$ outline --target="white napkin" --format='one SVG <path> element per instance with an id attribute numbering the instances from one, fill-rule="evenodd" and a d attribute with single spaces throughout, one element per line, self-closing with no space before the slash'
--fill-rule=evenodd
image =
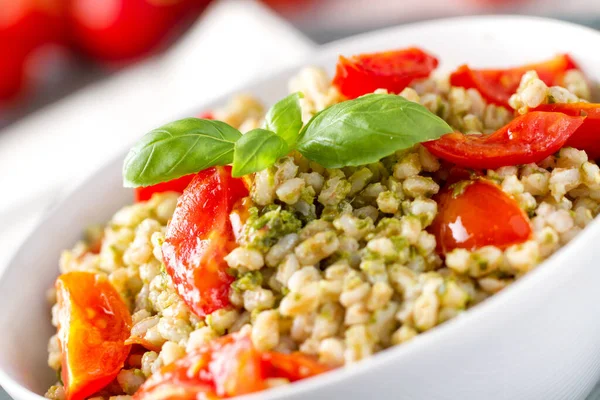
<path id="1" fill-rule="evenodd" d="M 305 56 L 315 45 L 259 3 L 251 0 L 226 0 L 214 4 L 188 33 L 164 55 L 122 72 L 111 78 L 88 87 L 54 104 L 0 132 L 0 273 L 18 245 L 60 192 L 113 157 L 146 131 L 195 109 L 200 110 L 201 105 L 259 76 L 294 63 Z"/>

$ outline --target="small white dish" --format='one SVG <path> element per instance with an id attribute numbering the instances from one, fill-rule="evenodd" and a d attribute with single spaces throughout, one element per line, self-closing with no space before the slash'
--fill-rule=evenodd
<path id="1" fill-rule="evenodd" d="M 596 220 L 568 245 L 537 269 L 502 292 L 461 316 L 405 344 L 381 353 L 356 365 L 288 386 L 246 397 L 250 399 L 341 399 L 482 400 L 542 399 L 547 400 L 584 399 L 600 376 L 600 304 L 596 296 L 600 273 L 596 260 L 600 255 L 600 221 Z M 46 365 L 46 343 L 53 332 L 45 294 L 58 274 L 57 263 L 61 250 L 72 246 L 87 224 L 106 221 L 118 208 L 132 201 L 131 191 L 121 187 L 121 169 L 122 157 L 118 157 L 71 192 L 37 228 L 17 253 L 0 281 L 0 327 L 0 384 L 17 400 L 38 400 L 56 377 Z M 302 64 L 322 65 L 332 71 L 339 53 L 347 55 L 417 45 L 438 56 L 445 71 L 465 62 L 478 67 L 501 67 L 543 60 L 561 52 L 569 52 L 593 80 L 600 81 L 600 53 L 594 50 L 600 43 L 600 33 L 583 27 L 546 19 L 507 16 L 503 17 L 473 17 L 442 20 L 383 30 L 334 43 L 324 47 Z M 271 103 L 286 94 L 287 80 L 297 69 L 278 74 L 244 89 Z"/>

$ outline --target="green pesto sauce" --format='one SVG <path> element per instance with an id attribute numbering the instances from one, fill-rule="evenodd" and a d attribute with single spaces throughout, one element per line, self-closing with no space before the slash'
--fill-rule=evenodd
<path id="1" fill-rule="evenodd" d="M 246 223 L 243 241 L 250 246 L 262 251 L 266 251 L 275 244 L 282 237 L 288 234 L 297 232 L 302 228 L 302 223 L 292 212 L 276 207 L 265 207 L 261 216 L 255 208 L 250 210 L 251 215 Z"/>

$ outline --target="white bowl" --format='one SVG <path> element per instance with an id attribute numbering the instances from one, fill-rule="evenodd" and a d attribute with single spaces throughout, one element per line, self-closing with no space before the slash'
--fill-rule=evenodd
<path id="1" fill-rule="evenodd" d="M 600 302 L 597 297 L 600 269 L 595 261 L 600 254 L 600 247 L 595 243 L 600 236 L 600 221 L 596 220 L 574 240 L 540 267 L 499 294 L 461 316 L 418 337 L 409 343 L 383 352 L 357 365 L 285 387 L 247 397 L 258 399 L 381 399 L 444 400 L 583 399 L 600 377 Z M 120 207 L 132 201 L 131 191 L 121 187 L 122 156 L 91 177 L 65 198 L 27 240 L 8 267 L 0 284 L 0 383 L 17 400 L 36 400 L 56 378 L 46 365 L 46 343 L 53 332 L 45 293 L 58 274 L 57 263 L 61 250 L 73 246 L 86 224 L 104 222 Z M 443 69 L 449 69 L 465 62 L 481 67 L 506 66 L 546 59 L 560 52 L 569 52 L 593 80 L 600 81 L 600 33 L 568 23 L 528 17 L 470 17 L 422 23 L 375 32 L 331 44 L 321 49 L 304 63 L 326 66 L 332 72 L 338 53 L 351 54 L 418 45 L 438 55 Z M 286 94 L 288 78 L 296 71 L 285 71 L 246 89 L 270 103 Z"/>

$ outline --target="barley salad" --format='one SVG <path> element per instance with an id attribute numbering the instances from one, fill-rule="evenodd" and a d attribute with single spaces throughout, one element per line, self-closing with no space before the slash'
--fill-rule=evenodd
<path id="1" fill-rule="evenodd" d="M 564 53 L 544 62 L 507 69 L 482 70 L 463 65 L 447 76 L 436 75 L 437 59 L 418 47 L 340 58 L 334 79 L 315 66 L 303 69 L 289 82 L 290 94 L 267 110 L 251 95 L 238 95 L 222 108 L 165 125 L 145 135 L 129 152 L 123 167 L 124 186 L 135 188 L 136 203 L 120 209 L 105 226 L 88 228 L 82 241 L 61 255 L 59 279 L 49 293 L 57 334 L 50 339 L 48 365 L 58 373 L 58 382 L 45 393 L 49 399 L 219 399 L 256 392 L 344 367 L 391 347 L 402 344 L 475 306 L 527 273 L 579 233 L 598 214 L 600 199 L 600 169 L 593 160 L 600 158 L 600 105 L 591 103 L 590 84 L 573 59 Z"/>

